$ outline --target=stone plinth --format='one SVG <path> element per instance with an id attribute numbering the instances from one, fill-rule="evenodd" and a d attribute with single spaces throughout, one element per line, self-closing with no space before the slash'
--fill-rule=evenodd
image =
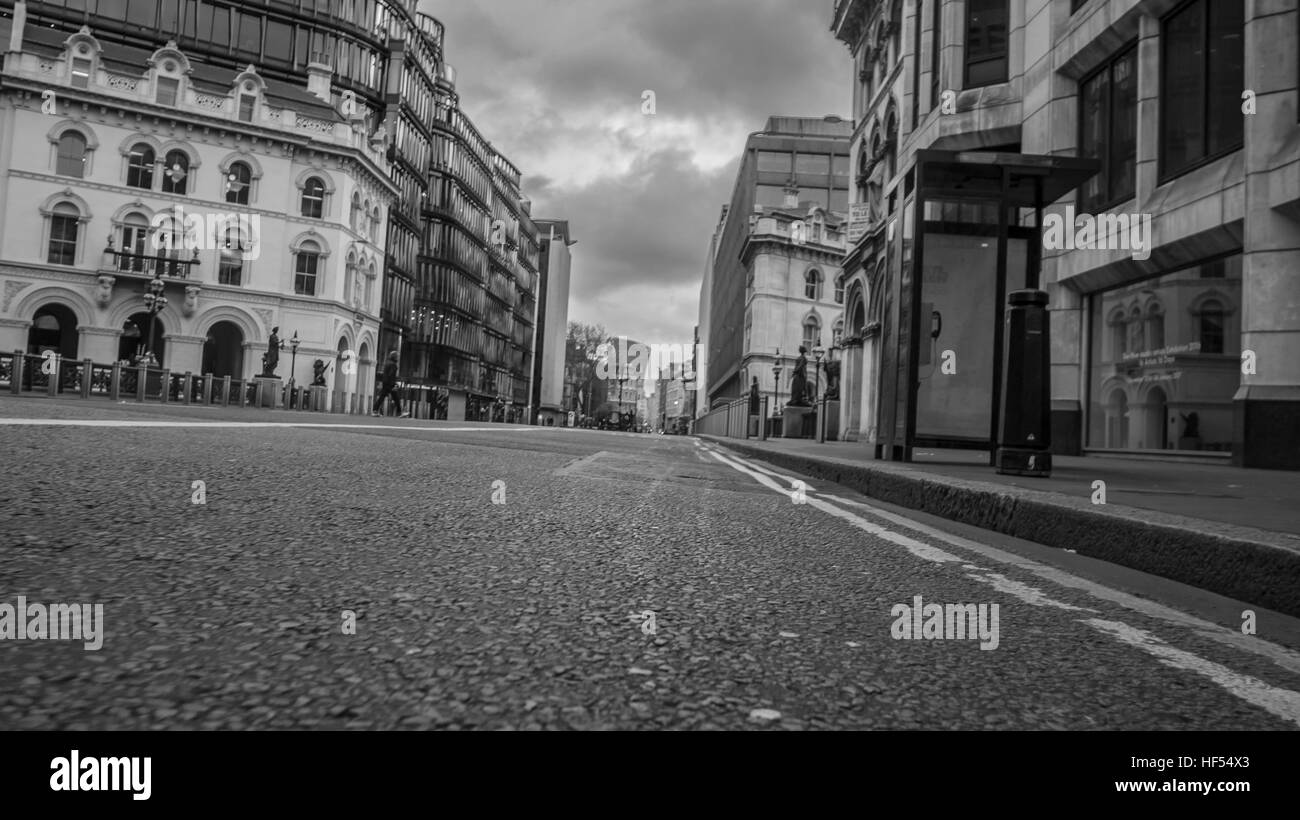
<path id="1" fill-rule="evenodd" d="M 813 416 L 815 411 L 813 407 L 794 407 L 786 406 L 783 411 L 782 438 L 804 438 L 804 432 L 805 419 Z"/>
<path id="2" fill-rule="evenodd" d="M 258 387 L 261 398 L 259 406 L 278 410 L 282 405 L 283 381 L 277 377 L 256 376 L 254 380 Z"/>

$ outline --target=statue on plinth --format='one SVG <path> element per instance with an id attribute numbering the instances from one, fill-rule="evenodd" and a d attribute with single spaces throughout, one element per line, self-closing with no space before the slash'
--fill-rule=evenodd
<path id="1" fill-rule="evenodd" d="M 787 405 L 793 407 L 804 407 L 811 406 L 808 397 L 809 386 L 807 380 L 807 360 L 806 356 L 807 350 L 804 346 L 799 346 L 799 355 L 794 366 L 791 382 L 791 395 Z"/>
<path id="2" fill-rule="evenodd" d="M 263 357 L 263 371 L 261 375 L 266 378 L 278 378 L 275 373 L 278 363 L 279 351 L 283 348 L 283 343 L 278 336 L 278 327 L 273 327 L 272 332 L 268 341 L 268 348 L 267 352 Z"/>
<path id="3" fill-rule="evenodd" d="M 839 389 L 841 370 L 841 361 L 832 361 L 825 364 L 825 369 L 827 380 L 827 387 L 825 395 L 828 400 L 835 401 L 839 401 Z"/>

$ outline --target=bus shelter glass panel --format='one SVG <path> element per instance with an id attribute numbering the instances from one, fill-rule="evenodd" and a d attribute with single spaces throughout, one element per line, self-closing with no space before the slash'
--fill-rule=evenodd
<path id="1" fill-rule="evenodd" d="M 916 437 L 921 438 L 950 438 L 989 442 L 992 430 L 992 413 L 997 394 L 995 332 L 1004 312 L 998 296 L 1024 287 L 1029 242 L 1022 238 L 1007 239 L 1007 265 L 1001 289 L 997 280 L 998 246 L 995 226 L 942 224 L 951 232 L 943 232 L 938 223 L 929 223 L 924 238 L 918 319 L 920 323 L 916 408 Z"/>

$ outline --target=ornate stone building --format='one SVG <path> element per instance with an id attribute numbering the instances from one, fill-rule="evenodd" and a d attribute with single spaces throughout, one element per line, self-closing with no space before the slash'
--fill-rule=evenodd
<path id="1" fill-rule="evenodd" d="M 100 38 L 92 27 L 69 30 L 33 23 L 21 1 L 3 21 L 6 50 L 0 96 L 0 349 L 104 363 L 135 360 L 147 352 L 164 369 L 245 379 L 259 373 L 273 327 L 286 344 L 277 373 L 304 386 L 312 381 L 314 359 L 330 363 L 326 377 L 337 410 L 350 409 L 372 392 L 387 210 L 397 191 L 388 178 L 384 127 L 364 103 L 336 106 L 329 66 L 311 63 L 298 84 L 262 74 L 254 63 L 238 68 L 218 66 L 172 40 L 147 49 Z M 145 296 L 157 292 L 167 300 L 163 308 L 151 316 Z M 287 344 L 296 333 L 299 348 L 293 357 Z"/>

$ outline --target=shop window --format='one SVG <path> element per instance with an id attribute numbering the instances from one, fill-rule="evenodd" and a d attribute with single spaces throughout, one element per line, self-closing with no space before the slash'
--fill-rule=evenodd
<path id="1" fill-rule="evenodd" d="M 1103 449 L 1168 449 L 1227 452 L 1232 448 L 1232 399 L 1240 384 L 1240 355 L 1241 256 L 1236 255 L 1088 296 L 1091 316 L 1085 437 L 1087 447 Z M 1209 279 L 1201 274 L 1208 269 L 1221 274 Z"/>

